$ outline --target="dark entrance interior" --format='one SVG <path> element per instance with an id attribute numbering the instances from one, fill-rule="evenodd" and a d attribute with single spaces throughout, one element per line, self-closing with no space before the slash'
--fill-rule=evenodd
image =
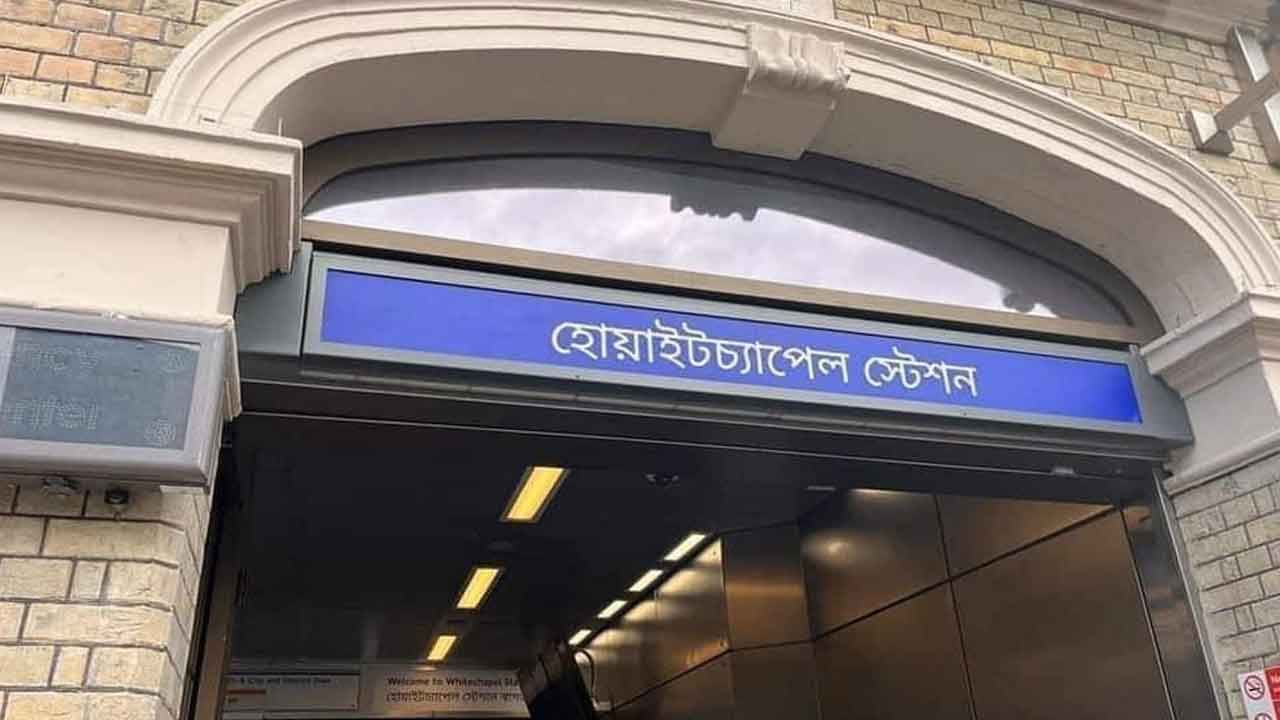
<path id="1" fill-rule="evenodd" d="M 1184 598 L 1148 477 L 1110 478 L 858 457 L 856 441 L 843 454 L 617 435 L 610 425 L 595 433 L 531 430 L 537 420 L 479 425 L 297 414 L 277 386 L 256 398 L 271 411 L 251 411 L 234 426 L 234 470 L 246 510 L 238 523 L 242 585 L 230 650 L 232 672 L 392 664 L 521 671 L 529 696 L 545 681 L 547 650 L 587 629 L 572 651 L 597 714 L 604 718 L 963 718 L 972 720 L 1184 717 L 1205 698 L 1178 673 L 1195 675 L 1197 653 L 1161 639 L 1187 632 Z M 527 468 L 536 465 L 571 469 L 537 522 L 517 525 L 499 519 Z M 500 576 L 478 610 L 458 610 L 459 593 L 476 566 L 501 568 Z M 663 560 L 691 532 L 707 537 L 678 562 Z M 436 639 L 444 633 L 459 638 L 443 662 L 427 660 Z M 628 592 L 651 569 L 661 576 L 642 592 Z M 608 621 L 596 616 L 615 600 L 625 605 Z M 545 426 L 566 423 L 549 408 Z M 503 409 L 491 405 L 489 420 L 501 420 Z"/>

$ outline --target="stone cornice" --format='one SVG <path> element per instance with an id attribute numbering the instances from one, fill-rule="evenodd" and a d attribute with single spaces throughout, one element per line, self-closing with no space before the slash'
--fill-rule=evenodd
<path id="1" fill-rule="evenodd" d="M 1254 361 L 1280 359 L 1280 292 L 1253 292 L 1242 293 L 1236 300 L 1214 313 L 1207 313 L 1195 322 L 1176 329 L 1145 347 L 1142 352 L 1152 372 L 1162 378 L 1184 397 L 1189 397 Z"/>
<path id="2" fill-rule="evenodd" d="M 181 126 L 135 115 L 78 109 L 62 105 L 3 98 L 0 106 L 0 197 L 109 211 L 224 227 L 229 232 L 237 290 L 289 267 L 299 232 L 301 145 L 295 140 L 234 129 Z"/>

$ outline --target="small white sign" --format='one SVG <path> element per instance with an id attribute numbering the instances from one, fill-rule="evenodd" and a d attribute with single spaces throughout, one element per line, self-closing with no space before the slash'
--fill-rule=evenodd
<path id="1" fill-rule="evenodd" d="M 1277 716 L 1280 704 L 1277 700 L 1280 695 L 1280 668 L 1271 667 L 1261 671 L 1243 673 L 1238 676 L 1243 700 L 1248 720 L 1278 720 Z"/>
<path id="2" fill-rule="evenodd" d="M 235 674 L 227 676 L 224 709 L 228 711 L 316 711 L 357 710 L 359 706 L 360 677 L 356 674 Z"/>
<path id="3" fill-rule="evenodd" d="M 511 718 L 530 718 L 527 705 L 514 672 L 486 670 L 447 670 L 367 668 L 364 673 L 367 696 L 366 708 L 370 714 L 381 717 L 458 717 L 477 716 Z"/>

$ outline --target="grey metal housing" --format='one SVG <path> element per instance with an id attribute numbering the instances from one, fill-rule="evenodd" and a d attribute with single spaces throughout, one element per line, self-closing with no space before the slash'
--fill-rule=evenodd
<path id="1" fill-rule="evenodd" d="M 32 476 L 65 476 L 94 485 L 155 485 L 207 488 L 215 475 L 218 453 L 217 439 L 223 418 L 224 380 L 227 351 L 226 331 L 222 328 L 193 326 L 185 324 L 92 316 L 53 311 L 0 308 L 0 328 L 24 328 L 185 344 L 199 347 L 194 386 L 181 449 L 168 449 L 0 437 L 0 472 Z M 2 400 L 12 348 L 0 343 L 0 396 Z"/>

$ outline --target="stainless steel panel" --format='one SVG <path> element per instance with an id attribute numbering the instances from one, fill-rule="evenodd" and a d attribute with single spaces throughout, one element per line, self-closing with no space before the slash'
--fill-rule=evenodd
<path id="1" fill-rule="evenodd" d="M 652 668 L 657 680 L 662 682 L 701 664 L 726 651 L 729 647 L 721 543 L 717 541 L 701 551 L 688 565 L 671 576 L 655 593 L 659 616 L 656 630 Z"/>
<path id="2" fill-rule="evenodd" d="M 614 626 L 597 637 L 587 648 L 596 660 L 598 670 L 597 697 L 617 705 L 625 703 L 727 651 L 728 637 L 721 545 L 718 541 L 704 549 L 685 567 L 673 574 L 652 597 L 631 608 Z"/>
<path id="3" fill-rule="evenodd" d="M 972 720 L 958 629 L 950 589 L 945 584 L 815 641 L 822 719 L 831 720 Z M 1040 717 L 1029 715 L 1025 719 Z"/>
<path id="4" fill-rule="evenodd" d="M 735 720 L 776 720 L 783 717 L 789 720 L 819 720 L 819 712 L 813 645 L 804 643 L 746 650 L 735 650 L 729 657 L 732 671 L 734 716 Z"/>
<path id="5" fill-rule="evenodd" d="M 720 658 L 676 679 L 629 704 L 618 709 L 616 714 L 617 720 L 735 720 L 730 664 L 727 658 Z"/>
<path id="6" fill-rule="evenodd" d="M 806 520 L 802 547 L 812 630 L 817 635 L 859 618 L 875 610 L 944 580 L 946 570 L 934 496 L 925 494 L 863 489 L 851 491 L 833 499 Z"/>
<path id="7" fill-rule="evenodd" d="M 654 600 L 646 600 L 635 607 L 619 622 L 596 638 L 588 648 L 595 658 L 597 667 L 596 697 L 616 704 L 625 703 L 655 686 L 660 680 L 654 669 L 654 637 L 658 630 L 658 607 Z"/>
<path id="8" fill-rule="evenodd" d="M 938 500 L 951 573 L 959 574 L 1107 510 L 1107 506 L 1099 505 L 953 495 L 939 495 Z"/>
<path id="9" fill-rule="evenodd" d="M 1169 720 L 1169 710 L 1120 515 L 1114 512 L 959 578 L 955 586 L 977 715 L 980 720 L 1079 720 L 1085 718 L 1124 718 L 1128 720 Z"/>
<path id="10" fill-rule="evenodd" d="M 1175 716 L 1186 720 L 1230 715 L 1225 707 L 1220 708 L 1210 675 L 1211 670 L 1202 648 L 1200 633 L 1195 621 L 1179 566 L 1176 550 L 1160 496 L 1155 496 L 1148 502 L 1136 502 L 1124 508 L 1123 515 L 1148 612 L 1165 675 L 1166 685 Z M 1152 493 L 1160 493 L 1159 488 L 1153 480 Z"/>
<path id="11" fill-rule="evenodd" d="M 727 535 L 722 539 L 724 576 L 730 644 L 736 649 L 808 640 L 810 636 L 799 530 L 794 524 L 738 532 Z"/>

